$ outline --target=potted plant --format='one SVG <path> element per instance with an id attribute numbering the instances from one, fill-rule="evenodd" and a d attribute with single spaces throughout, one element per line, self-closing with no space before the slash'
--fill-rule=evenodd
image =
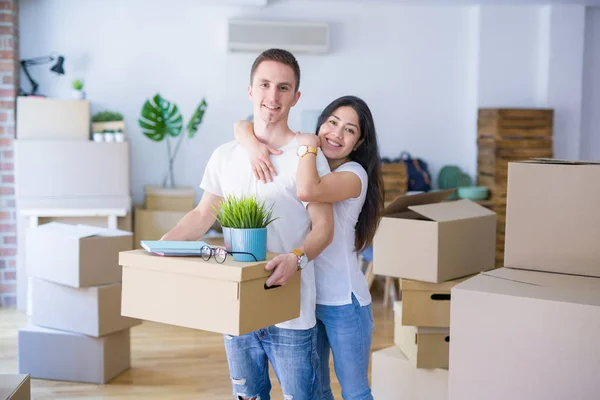
<path id="1" fill-rule="evenodd" d="M 157 94 L 151 99 L 146 100 L 142 108 L 140 117 L 138 122 L 143 131 L 144 135 L 153 141 L 158 142 L 166 141 L 168 160 L 167 171 L 162 183 L 163 188 L 174 188 L 173 164 L 184 138 L 192 139 L 196 134 L 201 123 L 207 106 L 205 99 L 201 99 L 186 127 L 187 134 L 182 134 L 183 128 L 183 118 L 177 105 L 163 98 L 160 94 Z M 179 138 L 175 146 L 172 145 L 171 140 L 178 137 Z"/>
<path id="2" fill-rule="evenodd" d="M 121 128 L 119 128 L 115 133 L 115 141 L 118 142 L 124 142 L 125 138 L 124 134 Z"/>
<path id="3" fill-rule="evenodd" d="M 80 100 L 86 99 L 85 98 L 85 93 L 83 90 L 84 85 L 82 80 L 77 79 L 75 80 L 74 80 L 72 84 L 73 88 L 72 95 L 73 99 Z"/>
<path id="4" fill-rule="evenodd" d="M 104 138 L 105 142 L 114 142 L 115 140 L 115 136 L 114 131 L 106 129 L 108 130 L 104 130 Z"/>
<path id="5" fill-rule="evenodd" d="M 273 206 L 268 207 L 264 201 L 260 201 L 254 196 L 241 196 L 229 195 L 223 199 L 220 205 L 220 210 L 215 215 L 219 223 L 222 227 L 224 237 L 225 247 L 227 251 L 232 253 L 234 260 L 242 262 L 263 261 L 266 259 L 267 247 L 267 226 L 272 222 L 278 218 L 273 217 Z"/>
<path id="6" fill-rule="evenodd" d="M 123 116 L 121 113 L 105 110 L 97 113 L 93 115 L 92 120 L 92 132 L 103 132 L 110 131 L 114 132 L 120 129 L 123 133 L 125 130 L 125 126 Z"/>
<path id="7" fill-rule="evenodd" d="M 104 140 L 104 133 L 102 132 L 93 132 L 93 133 L 92 137 L 94 142 L 103 142 Z"/>

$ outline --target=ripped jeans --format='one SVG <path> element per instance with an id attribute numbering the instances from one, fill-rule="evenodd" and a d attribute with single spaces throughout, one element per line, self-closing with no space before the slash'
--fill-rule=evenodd
<path id="1" fill-rule="evenodd" d="M 291 330 L 272 326 L 241 336 L 224 335 L 224 341 L 233 388 L 234 399 L 255 397 L 261 400 L 270 400 L 271 383 L 269 377 L 268 361 L 270 362 L 282 388 L 284 400 L 310 400 L 317 399 L 318 387 L 318 358 L 316 344 L 316 327 L 306 330 Z"/>

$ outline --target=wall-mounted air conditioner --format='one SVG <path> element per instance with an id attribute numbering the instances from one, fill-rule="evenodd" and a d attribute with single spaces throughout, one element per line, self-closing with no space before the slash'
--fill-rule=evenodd
<path id="1" fill-rule="evenodd" d="M 329 27 L 328 23 L 310 22 L 268 21 L 232 19 L 228 21 L 228 50 L 233 52 L 237 51 L 260 52 L 269 48 L 282 48 L 295 53 L 327 53 L 329 48 Z"/>

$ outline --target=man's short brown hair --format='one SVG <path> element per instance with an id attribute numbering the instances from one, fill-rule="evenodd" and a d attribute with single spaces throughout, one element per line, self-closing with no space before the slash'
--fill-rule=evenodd
<path id="1" fill-rule="evenodd" d="M 252 84 L 254 75 L 259 65 L 264 61 L 274 61 L 290 66 L 294 72 L 296 79 L 295 91 L 297 92 L 299 88 L 300 80 L 300 68 L 298 63 L 296 59 L 293 54 L 286 50 L 274 48 L 265 51 L 260 54 L 255 60 L 253 64 L 251 69 L 250 80 L 250 84 Z"/>

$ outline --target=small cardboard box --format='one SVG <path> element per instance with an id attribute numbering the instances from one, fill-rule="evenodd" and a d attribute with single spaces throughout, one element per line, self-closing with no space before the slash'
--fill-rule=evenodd
<path id="1" fill-rule="evenodd" d="M 140 324 L 140 320 L 121 316 L 121 292 L 122 288 L 120 283 L 79 289 L 50 282 L 39 279 L 33 279 L 33 306 L 32 323 L 43 327 L 83 334 L 95 337 L 99 337 Z"/>
<path id="2" fill-rule="evenodd" d="M 16 375 L 0 374 L 0 399 L 5 400 L 31 400 L 31 390 L 30 375 Z"/>
<path id="3" fill-rule="evenodd" d="M 121 282 L 121 268 L 118 263 L 118 257 L 119 251 L 133 250 L 133 236 L 131 232 L 101 228 L 83 225 L 74 225 L 52 222 L 47 224 L 29 228 L 26 235 L 26 256 L 28 268 L 28 272 L 31 276 L 78 288 Z"/>
<path id="4" fill-rule="evenodd" d="M 131 362 L 130 329 L 126 329 L 98 338 L 90 337 L 85 335 L 33 326 L 29 326 L 18 331 L 18 353 L 19 373 L 25 373 L 30 374 L 32 378 L 102 384 L 106 383 L 130 368 Z"/>
<path id="5" fill-rule="evenodd" d="M 402 299 L 401 303 L 402 307 L 401 320 L 402 325 L 429 327 L 450 327 L 450 312 L 451 288 L 457 284 L 469 278 L 471 276 L 441 283 L 431 283 L 405 279 L 401 279 L 400 284 L 402 292 Z"/>
<path id="6" fill-rule="evenodd" d="M 22 199 L 39 199 L 48 200 L 53 199 L 70 200 L 72 208 L 82 208 L 85 202 L 103 203 L 104 198 L 108 202 L 114 199 L 131 199 L 129 143 L 98 143 L 90 141 L 58 140 L 16 140 L 15 145 L 15 193 L 18 203 Z"/>
<path id="7" fill-rule="evenodd" d="M 90 141 L 90 103 L 86 100 L 72 100 L 54 99 L 26 96 L 21 96 L 17 98 L 16 111 L 16 139 L 69 140 Z"/>
<path id="8" fill-rule="evenodd" d="M 600 162 L 574 162 L 555 160 L 534 160 L 530 161 L 508 163 L 508 189 L 507 198 L 504 266 L 532 270 L 600 277 L 600 184 Z"/>
<path id="9" fill-rule="evenodd" d="M 600 278 L 502 268 L 478 275 L 452 288 L 450 343 L 450 398 L 465 400 L 504 400 L 597 399 L 600 392 L 598 374 L 600 367 L 600 347 L 597 340 L 600 335 Z"/>
<path id="10" fill-rule="evenodd" d="M 453 190 L 401 196 L 387 206 L 374 239 L 374 274 L 435 283 L 451 280 L 494 268 L 496 239 L 496 213 L 470 200 L 444 201 Z"/>
<path id="11" fill-rule="evenodd" d="M 140 207 L 135 207 L 134 212 L 134 248 L 141 249 L 140 241 L 145 240 L 158 240 L 166 233 L 174 227 L 188 212 L 182 211 L 171 211 L 147 210 Z"/>
<path id="12" fill-rule="evenodd" d="M 441 369 L 416 369 L 399 347 L 395 346 L 373 352 L 372 357 L 372 394 L 375 399 L 390 400 L 400 399 L 415 400 L 448 400 L 448 371 Z"/>
<path id="13" fill-rule="evenodd" d="M 300 289 L 301 273 L 297 273 L 286 285 L 265 290 L 265 283 L 271 272 L 264 269 L 265 265 L 276 255 L 268 252 L 267 261 L 242 263 L 233 261 L 233 257 L 229 254 L 223 264 L 217 264 L 212 258 L 207 262 L 198 257 L 164 257 L 152 255 L 144 250 L 121 252 L 119 260 L 123 268 L 123 286 L 122 315 L 179 326 L 233 335 L 240 335 L 278 323 L 297 318 L 300 314 Z"/>
<path id="14" fill-rule="evenodd" d="M 179 211 L 190 212 L 195 206 L 195 193 L 194 189 L 190 187 L 170 188 L 165 188 L 149 185 L 144 187 L 145 195 L 145 210 L 151 210 L 174 211 Z"/>
<path id="15" fill-rule="evenodd" d="M 394 342 L 403 352 L 416 368 L 437 369 L 448 369 L 449 359 L 449 345 L 450 341 L 449 328 L 422 327 L 402 325 L 402 302 L 395 302 L 394 307 L 395 315 Z"/>

